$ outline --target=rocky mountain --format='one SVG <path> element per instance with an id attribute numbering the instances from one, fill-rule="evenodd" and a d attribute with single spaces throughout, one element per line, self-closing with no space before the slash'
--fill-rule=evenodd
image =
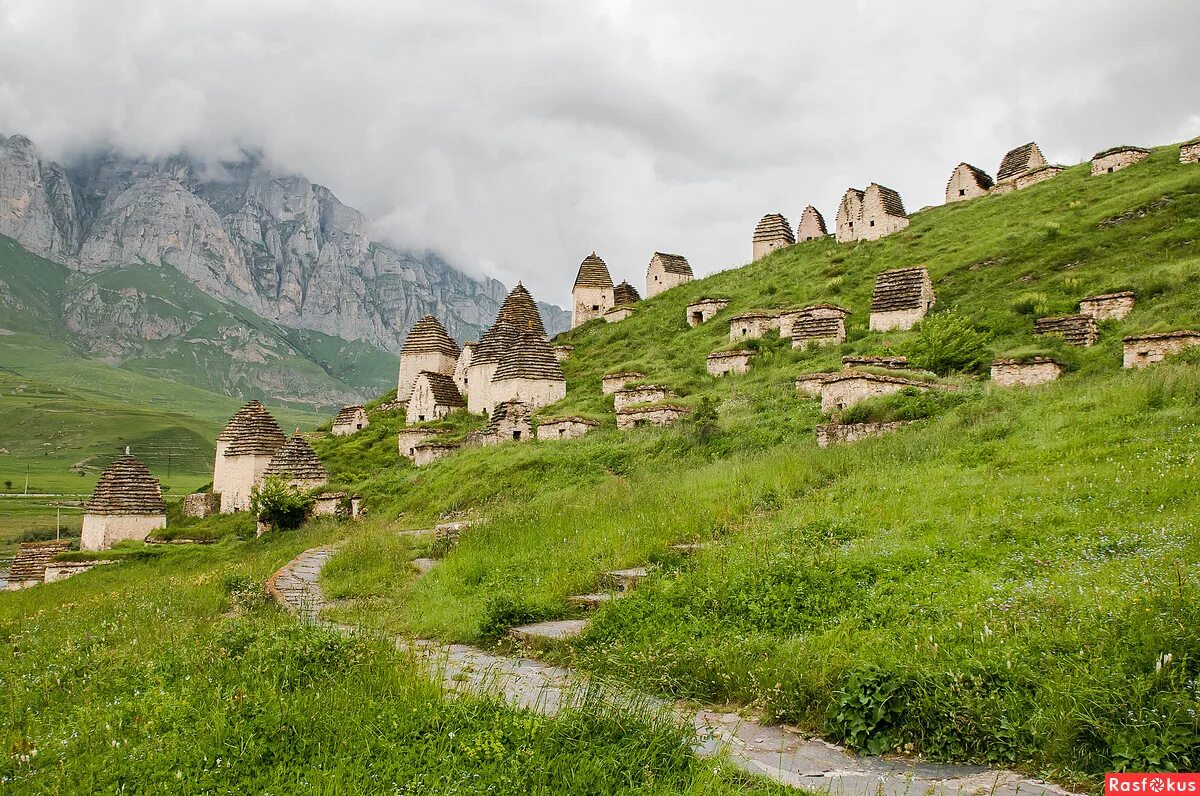
<path id="1" fill-rule="evenodd" d="M 333 192 L 300 176 L 274 173 L 259 156 L 249 155 L 235 162 L 205 162 L 183 155 L 153 161 L 105 151 L 65 165 L 43 159 L 31 139 L 16 135 L 0 139 L 0 235 L 11 237 L 34 254 L 62 264 L 81 274 L 96 274 L 132 265 L 170 266 L 212 298 L 243 306 L 262 318 L 291 329 L 305 330 L 398 352 L 408 329 L 424 314 L 435 314 L 459 340 L 474 339 L 492 321 L 507 290 L 498 280 L 476 280 L 453 268 L 434 253 L 404 252 L 370 239 L 362 213 L 340 202 Z M 99 305 L 103 292 L 87 288 L 70 298 L 71 318 L 85 335 L 94 318 L 117 318 L 133 346 L 138 336 L 170 332 L 155 321 L 148 321 L 134 303 L 126 302 L 117 312 Z M 569 312 L 544 303 L 540 307 L 549 334 L 569 328 Z M 109 347 L 122 348 L 122 340 L 113 340 Z"/>

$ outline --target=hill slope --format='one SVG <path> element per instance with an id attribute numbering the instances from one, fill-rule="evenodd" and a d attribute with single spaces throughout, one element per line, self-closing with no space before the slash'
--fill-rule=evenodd
<path id="1" fill-rule="evenodd" d="M 1195 432 L 1200 416 L 1200 372 L 1195 355 L 1137 373 L 1120 370 L 1120 339 L 1131 332 L 1200 327 L 1200 169 L 1178 165 L 1171 146 L 1135 167 L 1094 179 L 1083 165 L 1027 190 L 924 211 L 904 233 L 852 247 L 821 241 L 789 247 L 751 265 L 681 286 L 643 303 L 629 321 L 588 324 L 557 338 L 573 345 L 566 399 L 540 415 L 586 414 L 604 423 L 584 440 L 463 450 L 419 471 L 396 456 L 393 420 L 319 446 L 340 480 L 367 495 L 374 516 L 330 564 L 326 591 L 356 600 L 346 613 L 364 621 L 444 638 L 485 639 L 511 623 L 571 614 L 566 596 L 595 588 L 600 570 L 658 561 L 663 572 L 643 589 L 600 610 L 589 631 L 569 652 L 581 664 L 672 695 L 741 703 L 874 751 L 908 748 L 939 758 L 1010 762 L 1071 782 L 1091 783 L 1106 769 L 1194 768 L 1200 741 L 1194 680 L 1200 658 L 1200 567 Z M 936 399 L 904 395 L 855 410 L 860 417 L 925 419 L 915 427 L 846 448 L 816 449 L 813 428 L 824 421 L 815 402 L 797 397 L 792 382 L 799 372 L 837 368 L 842 354 L 927 353 L 928 332 L 867 332 L 868 304 L 875 273 L 909 265 L 928 266 L 938 295 L 936 310 L 973 324 L 976 356 L 1052 353 L 1069 366 L 1062 381 L 1034 390 L 1004 390 L 964 373 L 951 378 L 962 390 Z M 705 354 L 728 346 L 726 319 L 742 311 L 831 301 L 853 309 L 846 344 L 826 349 L 798 350 L 775 338 L 750 343 L 758 353 L 749 376 L 712 379 L 704 371 Z M 600 395 L 601 374 L 631 368 L 680 392 L 698 417 L 671 429 L 614 430 L 611 399 Z M 1079 298 L 1120 289 L 1137 290 L 1138 308 L 1123 322 L 1104 322 L 1096 347 L 1076 350 L 1031 334 L 1035 317 L 1072 312 Z M 462 510 L 485 517 L 430 575 L 415 582 L 394 530 Z M 732 303 L 716 320 L 691 330 L 684 323 L 685 304 L 702 295 L 730 297 Z M 667 545 L 695 541 L 709 546 L 684 562 Z"/>

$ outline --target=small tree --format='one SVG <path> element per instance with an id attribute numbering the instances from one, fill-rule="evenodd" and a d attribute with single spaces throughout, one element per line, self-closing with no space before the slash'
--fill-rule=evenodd
<path id="1" fill-rule="evenodd" d="M 314 501 L 311 495 L 296 488 L 280 476 L 270 476 L 251 490 L 250 512 L 261 522 L 272 528 L 283 530 L 293 530 L 303 522 Z"/>
<path id="2" fill-rule="evenodd" d="M 987 335 L 979 331 L 966 319 L 953 313 L 948 312 L 926 317 L 915 329 L 916 335 L 907 348 L 909 360 L 917 367 L 935 372 L 940 375 L 947 375 L 953 372 L 978 372 L 986 355 Z"/>
<path id="3" fill-rule="evenodd" d="M 715 403 L 711 397 L 703 396 L 698 402 L 691 415 L 691 426 L 696 436 L 701 442 L 705 442 L 719 434 L 718 419 L 718 414 Z"/>
<path id="4" fill-rule="evenodd" d="M 13 486 L 13 481 L 7 478 L 4 482 L 6 491 L 11 491 Z"/>

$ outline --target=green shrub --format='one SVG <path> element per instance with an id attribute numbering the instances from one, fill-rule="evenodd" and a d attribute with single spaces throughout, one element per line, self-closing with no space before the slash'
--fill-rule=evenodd
<path id="1" fill-rule="evenodd" d="M 250 509 L 253 516 L 270 527 L 280 530 L 295 530 L 303 522 L 314 501 L 311 495 L 294 487 L 281 477 L 273 476 L 265 479 L 262 484 L 252 488 Z"/>
<path id="2" fill-rule="evenodd" d="M 958 372 L 965 373 L 979 372 L 987 355 L 988 336 L 974 327 L 966 318 L 951 312 L 928 316 L 916 326 L 914 339 L 908 344 L 907 351 L 910 361 L 918 367 L 942 375 Z"/>

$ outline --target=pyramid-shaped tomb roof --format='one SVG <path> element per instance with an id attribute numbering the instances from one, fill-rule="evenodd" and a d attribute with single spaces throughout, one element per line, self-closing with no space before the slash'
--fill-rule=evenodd
<path id="1" fill-rule="evenodd" d="M 665 272 L 692 277 L 693 273 L 689 263 L 685 257 L 681 255 L 657 252 L 653 256 L 659 258 Z"/>
<path id="2" fill-rule="evenodd" d="M 791 244 L 795 242 L 794 234 L 787 219 L 781 214 L 776 213 L 764 215 L 755 228 L 753 241 L 771 241 L 784 240 Z"/>
<path id="3" fill-rule="evenodd" d="M 520 282 L 516 287 L 507 295 L 499 311 L 497 318 L 507 320 L 518 330 L 533 329 L 544 336 L 546 334 L 542 318 L 531 293 Z"/>
<path id="4" fill-rule="evenodd" d="M 614 283 L 604 261 L 594 252 L 584 258 L 579 268 L 573 288 L 585 287 L 592 288 L 612 288 Z"/>
<path id="5" fill-rule="evenodd" d="M 21 543 L 17 553 L 12 562 L 7 580 L 11 583 L 18 583 L 26 581 L 43 581 L 46 568 L 55 555 L 69 551 L 71 544 L 70 540 L 53 540 L 49 541 Z"/>
<path id="6" fill-rule="evenodd" d="M 641 296 L 636 289 L 626 281 L 624 281 L 614 287 L 614 302 L 615 306 L 621 306 L 635 304 L 641 300 Z"/>
<path id="7" fill-rule="evenodd" d="M 471 366 L 499 362 L 507 351 L 515 344 L 521 332 L 515 325 L 504 318 L 499 318 L 493 325 L 480 339 L 473 351 L 471 359 Z"/>
<path id="8" fill-rule="evenodd" d="M 799 223 L 797 231 L 810 227 L 816 232 L 821 235 L 828 235 L 825 219 L 818 209 L 811 205 L 807 205 L 802 213 L 801 219 Z"/>
<path id="9" fill-rule="evenodd" d="M 551 346 L 542 338 L 534 333 L 528 331 L 522 334 L 501 360 L 492 381 L 518 378 L 555 381 L 565 381 L 565 376 Z"/>
<path id="10" fill-rule="evenodd" d="M 265 476 L 281 476 L 289 480 L 327 480 L 328 474 L 312 447 L 298 430 L 272 458 L 265 471 Z"/>
<path id="11" fill-rule="evenodd" d="M 165 505 L 158 480 L 154 478 L 144 464 L 134 456 L 127 452 L 114 460 L 101 476 L 93 493 L 85 508 L 85 514 L 100 515 L 124 515 L 155 516 L 165 514 Z"/>
<path id="12" fill-rule="evenodd" d="M 981 169 L 969 163 L 963 162 L 955 169 L 956 173 L 961 168 L 965 168 L 972 177 L 978 186 L 985 189 L 993 188 L 994 182 L 991 176 Z"/>
<path id="13" fill-rule="evenodd" d="M 401 354 L 440 353 L 457 358 L 460 352 L 459 346 L 449 335 L 443 325 L 433 315 L 426 315 L 415 324 L 409 333 L 401 350 Z"/>
<path id="14" fill-rule="evenodd" d="M 224 441 L 228 443 L 224 452 L 225 456 L 248 455 L 272 455 L 286 443 L 286 436 L 275 420 L 259 401 L 252 400 L 236 413 L 217 437 L 218 441 Z"/>

